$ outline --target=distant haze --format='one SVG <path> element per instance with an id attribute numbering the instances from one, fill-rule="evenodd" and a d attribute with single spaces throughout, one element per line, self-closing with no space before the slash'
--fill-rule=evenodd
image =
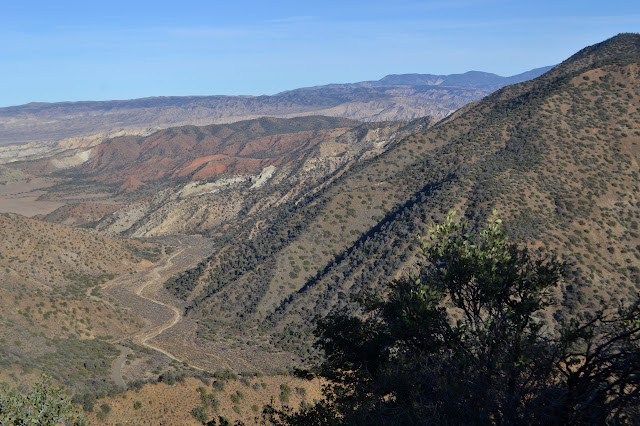
<path id="1" fill-rule="evenodd" d="M 271 96 L 235 96 L 154 97 L 122 101 L 68 102 L 62 103 L 32 103 L 20 106 L 0 108 L 0 145 L 21 144 L 32 142 L 57 141 L 67 138 L 94 137 L 95 141 L 118 132 L 133 133 L 147 132 L 178 125 L 203 125 L 225 123 L 265 116 L 282 117 L 321 115 L 347 118 L 364 121 L 408 120 L 426 116 L 442 119 L 464 105 L 477 100 L 502 87 L 537 77 L 552 67 L 543 67 L 510 77 L 502 77 L 490 73 L 473 71 L 462 74 L 446 75 L 418 74 L 390 75 L 376 81 L 309 87 L 287 91 Z"/>

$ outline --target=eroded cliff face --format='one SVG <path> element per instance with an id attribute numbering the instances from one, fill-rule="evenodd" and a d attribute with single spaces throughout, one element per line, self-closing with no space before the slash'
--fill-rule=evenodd
<path id="1" fill-rule="evenodd" d="M 389 144 L 409 133 L 404 123 L 387 123 L 329 130 L 265 137 L 232 149 L 224 149 L 228 153 L 195 158 L 182 163 L 179 167 L 167 167 L 162 170 L 149 164 L 149 170 L 155 170 L 154 179 L 172 180 L 176 183 L 150 196 L 127 205 L 105 218 L 95 226 L 97 230 L 108 235 L 155 236 L 178 233 L 214 233 L 228 225 L 241 223 L 264 214 L 268 214 L 269 210 L 311 195 L 327 186 L 357 162 L 380 155 Z M 130 175 L 121 186 L 121 190 L 134 190 L 129 186 L 133 181 Z M 142 179 L 148 175 L 136 175 L 135 184 L 143 186 Z M 100 172 L 99 176 L 112 176 Z"/>
<path id="2" fill-rule="evenodd" d="M 378 155 L 402 137 L 431 125 L 433 121 L 427 118 L 406 122 L 363 123 L 342 118 L 312 116 L 287 119 L 263 118 L 230 124 L 199 127 L 187 126 L 162 130 L 146 136 L 122 136 L 109 139 L 88 149 L 76 149 L 30 161 L 10 163 L 5 166 L 6 175 L 52 179 L 56 185 L 38 197 L 39 202 L 60 203 L 55 211 L 46 211 L 40 216 L 48 221 L 94 227 L 100 232 L 110 235 L 156 236 L 179 233 L 209 234 L 221 226 L 241 223 L 253 217 L 321 190 L 355 163 Z"/>

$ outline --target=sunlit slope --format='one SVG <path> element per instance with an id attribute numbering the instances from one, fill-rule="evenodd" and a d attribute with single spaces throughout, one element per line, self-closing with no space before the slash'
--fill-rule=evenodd
<path id="1" fill-rule="evenodd" d="M 120 352 L 110 341 L 137 331 L 144 324 L 127 310 L 108 300 L 100 298 L 99 285 L 119 276 L 137 272 L 151 265 L 150 261 L 159 257 L 162 248 L 154 244 L 109 239 L 65 226 L 40 221 L 13 214 L 2 214 L 0 219 L 0 380 L 21 384 L 32 382 L 43 371 L 53 376 L 55 380 L 73 390 L 75 396 L 102 394 L 113 390 L 115 385 L 110 380 L 110 364 Z"/>

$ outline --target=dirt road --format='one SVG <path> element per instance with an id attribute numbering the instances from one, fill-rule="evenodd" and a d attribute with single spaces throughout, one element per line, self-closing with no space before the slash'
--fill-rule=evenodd
<path id="1" fill-rule="evenodd" d="M 113 361 L 111 367 L 111 371 L 112 379 L 116 384 L 118 386 L 122 388 L 126 389 L 126 385 L 122 377 L 121 371 L 122 365 L 126 360 L 126 358 L 130 351 L 130 349 L 120 345 L 116 345 L 121 352 L 120 356 Z"/>
<path id="2" fill-rule="evenodd" d="M 180 322 L 182 318 L 183 307 L 172 305 L 161 300 L 157 294 L 162 288 L 163 283 L 173 274 L 193 266 L 202 258 L 210 252 L 209 241 L 202 239 L 195 239 L 191 237 L 180 237 L 175 240 L 178 244 L 179 248 L 169 256 L 155 266 L 145 271 L 130 277 L 126 276 L 111 281 L 102 286 L 101 290 L 113 298 L 120 304 L 129 308 L 148 325 L 143 330 L 130 336 L 135 343 L 163 354 L 179 362 L 184 361 L 163 349 L 148 342 Z M 118 344 L 121 351 L 120 356 L 114 360 L 111 367 L 113 380 L 119 386 L 126 387 L 121 371 L 130 349 Z M 201 370 L 200 366 L 191 366 Z"/>
<path id="3" fill-rule="evenodd" d="M 182 310 L 174 306 L 172 306 L 154 298 L 153 295 L 148 296 L 144 294 L 144 290 L 150 285 L 157 284 L 161 284 L 168 278 L 160 273 L 169 269 L 173 266 L 172 259 L 183 253 L 185 249 L 181 249 L 166 260 L 164 265 L 153 268 L 148 274 L 148 278 L 135 292 L 135 294 L 157 305 L 167 308 L 173 312 L 173 318 L 160 326 L 139 333 L 134 336 L 134 341 L 138 344 L 142 345 L 156 351 L 160 352 L 173 359 L 181 362 L 184 361 L 177 358 L 171 353 L 149 343 L 148 342 L 166 330 L 176 325 L 182 318 Z M 201 368 L 192 365 L 192 367 L 201 370 Z"/>

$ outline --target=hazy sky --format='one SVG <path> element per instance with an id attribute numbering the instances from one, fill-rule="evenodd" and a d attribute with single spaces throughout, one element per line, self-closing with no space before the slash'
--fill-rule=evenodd
<path id="1" fill-rule="evenodd" d="M 537 67 L 558 63 L 582 48 L 620 33 L 640 31 L 640 4 L 637 0 L 579 1 L 477 1 L 473 0 L 411 1 L 378 0 L 305 2 L 301 1 L 166 1 L 106 0 L 56 1 L 4 0 L 0 3 L 0 107 L 38 101 L 60 101 L 126 99 L 149 96 L 229 94 L 271 94 L 297 87 L 378 79 L 391 73 L 421 73 L 446 74 L 477 70 L 512 75 Z"/>

